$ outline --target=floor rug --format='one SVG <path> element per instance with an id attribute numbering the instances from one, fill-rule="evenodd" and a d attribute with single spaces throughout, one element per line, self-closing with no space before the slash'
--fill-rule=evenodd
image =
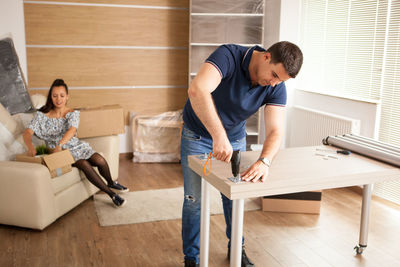
<path id="1" fill-rule="evenodd" d="M 95 194 L 94 199 L 95 208 L 101 226 L 107 226 L 129 224 L 176 219 L 181 219 L 183 196 L 183 187 L 177 187 L 179 188 L 139 191 L 126 193 L 120 195 L 128 201 L 124 206 L 119 208 L 115 207 L 108 195 L 104 194 Z M 210 206 L 211 214 L 223 214 L 221 197 L 219 193 L 215 188 L 211 187 L 210 194 Z M 245 211 L 260 209 L 260 202 L 259 198 L 245 199 Z"/>

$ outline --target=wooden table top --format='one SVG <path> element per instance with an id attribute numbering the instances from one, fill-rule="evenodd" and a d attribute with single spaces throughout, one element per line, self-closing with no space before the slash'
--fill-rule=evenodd
<path id="1" fill-rule="evenodd" d="M 392 180 L 400 178 L 400 168 L 384 163 L 353 153 L 350 155 L 334 154 L 338 159 L 330 158 L 326 159 L 322 156 L 316 155 L 316 152 L 321 153 L 326 153 L 315 150 L 318 148 L 336 150 L 336 148 L 329 146 L 313 146 L 311 147 L 305 147 L 289 148 L 280 150 L 271 165 L 269 175 L 265 182 L 241 182 L 236 184 L 228 179 L 232 175 L 230 163 L 221 162 L 215 159 L 212 160 L 212 169 L 211 174 L 207 176 L 203 175 L 203 167 L 206 160 L 202 160 L 197 156 L 189 156 L 189 167 L 226 196 L 231 199 L 236 199 L 271 195 L 344 187 L 358 185 L 371 184 L 388 180 Z M 241 172 L 247 168 L 256 161 L 260 154 L 258 151 L 249 151 L 241 153 Z"/>

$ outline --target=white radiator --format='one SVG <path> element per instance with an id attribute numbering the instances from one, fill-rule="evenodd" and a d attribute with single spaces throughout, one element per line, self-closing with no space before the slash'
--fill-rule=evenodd
<path id="1" fill-rule="evenodd" d="M 360 134 L 360 120 L 354 119 L 320 111 L 299 106 L 293 106 L 291 109 L 290 124 L 290 130 L 289 147 L 294 147 L 316 145 L 322 145 L 322 139 L 330 135 L 339 135 L 351 133 L 356 134 Z"/>

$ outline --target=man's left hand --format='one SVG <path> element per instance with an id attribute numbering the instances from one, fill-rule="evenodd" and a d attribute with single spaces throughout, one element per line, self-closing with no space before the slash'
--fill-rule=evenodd
<path id="1" fill-rule="evenodd" d="M 241 174 L 242 178 L 242 180 L 247 181 L 258 182 L 256 181 L 261 180 L 261 182 L 264 182 L 268 176 L 269 172 L 269 168 L 267 165 L 260 161 L 257 161 L 251 166 L 245 172 Z"/>

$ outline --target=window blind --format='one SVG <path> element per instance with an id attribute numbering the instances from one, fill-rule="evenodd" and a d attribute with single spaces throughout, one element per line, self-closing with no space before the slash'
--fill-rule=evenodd
<path id="1" fill-rule="evenodd" d="M 384 142 L 390 143 L 395 145 L 400 146 L 400 0 L 391 1 L 390 9 L 389 22 L 387 32 L 387 37 L 386 54 L 384 64 L 384 68 L 382 86 L 382 102 L 380 126 L 379 139 Z M 388 182 L 376 184 L 374 188 L 374 193 L 379 196 L 397 203 L 400 204 L 400 181 L 391 181 L 393 182 Z"/>
<path id="2" fill-rule="evenodd" d="M 339 1 L 319 0 L 302 0 L 301 38 L 300 43 L 304 56 L 303 68 L 298 77 L 300 89 L 344 97 L 364 99 L 375 101 L 380 99 L 380 85 L 382 70 L 385 36 L 387 9 L 387 1 L 363 0 L 356 1 L 352 0 Z"/>

